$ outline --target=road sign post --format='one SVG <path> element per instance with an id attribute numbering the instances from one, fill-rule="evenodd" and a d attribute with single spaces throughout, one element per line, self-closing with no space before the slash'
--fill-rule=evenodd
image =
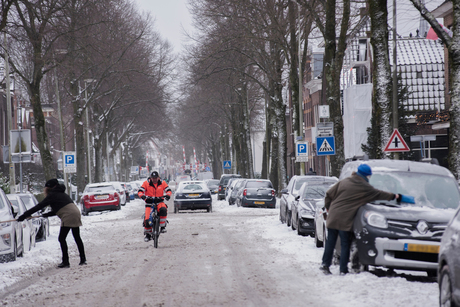
<path id="1" fill-rule="evenodd" d="M 74 151 L 72 152 L 65 152 L 64 155 L 64 172 L 67 173 L 76 173 L 76 160 L 75 153 Z"/>

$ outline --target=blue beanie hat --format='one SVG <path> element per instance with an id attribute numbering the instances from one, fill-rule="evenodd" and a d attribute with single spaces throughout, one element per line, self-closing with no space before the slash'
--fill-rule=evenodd
<path id="1" fill-rule="evenodd" d="M 358 173 L 364 176 L 368 176 L 372 175 L 372 171 L 369 165 L 365 164 L 361 164 L 358 168 Z"/>

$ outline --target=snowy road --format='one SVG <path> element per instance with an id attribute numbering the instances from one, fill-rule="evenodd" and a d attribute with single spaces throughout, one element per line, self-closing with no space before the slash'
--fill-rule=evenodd
<path id="1" fill-rule="evenodd" d="M 229 207 L 225 201 L 214 201 L 214 212 L 210 214 L 203 211 L 174 213 L 170 210 L 168 232 L 160 237 L 159 248 L 155 249 L 152 242 L 144 243 L 141 222 L 143 206 L 140 201 L 133 201 L 118 211 L 91 215 L 83 218 L 82 236 L 87 251 L 88 265 L 81 267 L 77 265 L 79 260 L 73 237 L 69 235 L 68 240 L 71 257 L 71 269 L 56 269 L 55 265 L 60 262 L 60 251 L 57 236 L 59 229 L 57 218 L 51 218 L 51 235 L 47 241 L 38 243 L 35 249 L 14 263 L 0 263 L 0 298 L 3 306 L 255 306 L 437 306 L 438 284 L 423 277 L 378 277 L 370 273 L 353 274 L 338 276 L 338 267 L 332 267 L 333 276 L 325 276 L 318 269 L 323 249 L 316 248 L 312 238 L 300 236 L 278 221 L 278 210 Z"/>

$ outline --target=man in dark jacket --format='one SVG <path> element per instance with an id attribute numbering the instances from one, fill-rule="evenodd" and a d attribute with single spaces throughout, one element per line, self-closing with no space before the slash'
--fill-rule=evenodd
<path id="1" fill-rule="evenodd" d="M 358 168 L 357 172 L 353 172 L 351 176 L 341 180 L 330 188 L 326 193 L 325 202 L 325 206 L 328 211 L 328 214 L 326 222 L 328 233 L 320 270 L 327 274 L 331 274 L 329 268 L 332 262 L 334 250 L 338 236 L 340 236 L 341 244 L 340 267 L 340 274 L 348 274 L 348 263 L 350 252 L 350 248 L 354 218 L 359 208 L 369 202 L 377 200 L 400 200 L 401 195 L 378 190 L 369 184 L 369 179 L 372 174 L 371 168 L 366 164 L 361 164 Z"/>
<path id="2" fill-rule="evenodd" d="M 80 234 L 79 227 L 82 226 L 80 211 L 69 196 L 65 192 L 65 186 L 59 183 L 57 179 L 51 179 L 46 182 L 44 190 L 45 198 L 38 204 L 25 212 L 16 220 L 22 221 L 33 214 L 49 205 L 53 211 L 42 215 L 45 216 L 50 216 L 57 215 L 61 220 L 61 226 L 59 236 L 59 240 L 62 252 L 62 263 L 58 265 L 58 268 L 66 268 L 70 266 L 69 262 L 68 247 L 66 242 L 66 238 L 70 230 L 71 230 L 78 248 L 80 256 L 80 265 L 86 265 L 86 258 L 83 243 Z"/>

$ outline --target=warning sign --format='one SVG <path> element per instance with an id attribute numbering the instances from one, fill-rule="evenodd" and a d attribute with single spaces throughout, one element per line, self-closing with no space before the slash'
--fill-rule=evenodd
<path id="1" fill-rule="evenodd" d="M 317 150 L 317 154 L 318 156 L 327 155 L 335 155 L 335 140 L 334 136 L 331 136 L 327 137 L 318 137 L 316 138 Z"/>
<path id="2" fill-rule="evenodd" d="M 384 152 L 403 152 L 410 151 L 409 147 L 408 146 L 397 129 L 394 129 L 394 130 L 386 146 L 385 147 Z"/>

